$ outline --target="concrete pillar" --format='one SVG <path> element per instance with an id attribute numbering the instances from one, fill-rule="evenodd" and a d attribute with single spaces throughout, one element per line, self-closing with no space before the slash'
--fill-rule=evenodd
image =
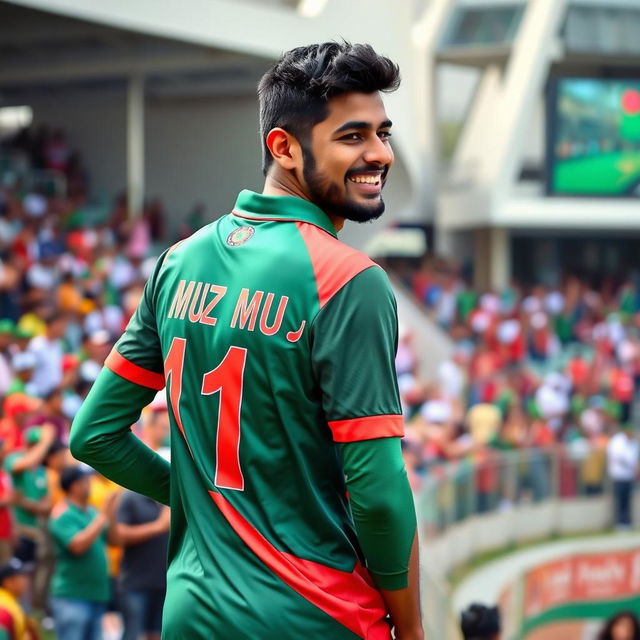
<path id="1" fill-rule="evenodd" d="M 145 114 L 144 97 L 144 77 L 135 75 L 129 78 L 127 94 L 127 191 L 129 216 L 134 217 L 141 214 L 144 202 L 145 185 L 144 138 L 144 118 Z"/>
<path id="2" fill-rule="evenodd" d="M 511 273 L 510 239 L 508 229 L 497 227 L 477 229 L 474 234 L 474 285 L 479 288 L 499 290 L 504 288 L 510 283 Z"/>

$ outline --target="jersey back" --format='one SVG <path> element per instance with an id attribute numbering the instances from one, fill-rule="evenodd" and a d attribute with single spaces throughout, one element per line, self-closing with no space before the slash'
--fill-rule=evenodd
<path id="1" fill-rule="evenodd" d="M 327 216 L 312 204 L 296 198 L 268 197 L 243 191 L 234 211 L 171 248 L 159 261 L 140 306 L 107 364 L 117 373 L 132 365 L 161 375 L 166 386 L 172 426 L 171 533 L 165 637 L 201 637 L 202 629 L 223 628 L 220 637 L 291 638 L 322 633 L 332 638 L 389 638 L 383 603 L 364 567 L 352 522 L 337 443 L 402 434 L 398 392 L 393 382 L 393 356 L 396 332 L 394 300 L 385 274 L 369 258 L 339 242 Z M 363 306 L 371 305 L 376 317 L 360 323 Z M 201 606 L 191 614 L 194 596 Z"/>

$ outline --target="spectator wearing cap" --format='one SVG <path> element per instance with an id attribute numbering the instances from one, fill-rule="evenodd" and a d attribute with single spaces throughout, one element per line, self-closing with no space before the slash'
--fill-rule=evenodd
<path id="1" fill-rule="evenodd" d="M 500 614 L 497 607 L 488 607 L 482 604 L 474 603 L 462 612 L 460 625 L 464 640 L 499 640 L 501 631 Z"/>
<path id="2" fill-rule="evenodd" d="M 26 449 L 10 454 L 5 461 L 5 467 L 11 475 L 14 491 L 14 514 L 18 528 L 19 540 L 15 555 L 21 560 L 28 563 L 34 562 L 36 558 L 37 546 L 42 543 L 43 531 L 41 520 L 48 515 L 51 509 L 51 502 L 48 492 L 46 473 L 43 463 L 45 457 L 55 437 L 54 428 L 50 425 L 45 425 L 40 428 L 31 428 L 25 434 Z"/>
<path id="3" fill-rule="evenodd" d="M 48 526 L 53 537 L 56 562 L 52 584 L 52 603 L 56 632 L 58 640 L 98 640 L 101 635 L 101 620 L 110 597 L 110 589 L 107 563 L 106 546 L 107 541 L 118 544 L 115 515 L 117 493 L 111 494 L 99 511 L 89 504 L 89 468 L 78 465 L 63 468 L 59 482 L 65 494 L 65 501 L 55 508 Z"/>
<path id="4" fill-rule="evenodd" d="M 66 331 L 67 323 L 67 317 L 57 311 L 47 313 L 45 317 L 46 327 L 46 333 L 33 338 L 29 344 L 29 352 L 36 357 L 36 367 L 34 371 L 33 382 L 37 394 L 42 397 L 61 385 L 63 377 L 62 366 L 63 350 L 62 339 Z"/>
<path id="5" fill-rule="evenodd" d="M 20 603 L 28 589 L 28 569 L 18 558 L 13 558 L 0 565 L 0 640 L 37 640 L 39 636 L 35 623 L 27 617 Z"/>

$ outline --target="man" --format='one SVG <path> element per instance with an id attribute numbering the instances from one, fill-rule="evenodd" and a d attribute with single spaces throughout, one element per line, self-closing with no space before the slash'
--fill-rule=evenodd
<path id="1" fill-rule="evenodd" d="M 49 515 L 51 508 L 51 501 L 48 491 L 47 474 L 43 462 L 55 438 L 55 431 L 52 425 L 47 424 L 42 427 L 32 427 L 25 432 L 26 449 L 9 454 L 5 461 L 5 467 L 12 477 L 15 519 L 17 524 L 20 540 L 15 552 L 16 557 L 27 563 L 34 563 L 38 546 L 42 544 L 44 536 L 42 520 Z"/>
<path id="2" fill-rule="evenodd" d="M 142 633 L 147 640 L 158 640 L 160 636 L 163 607 L 166 589 L 166 564 L 170 519 L 170 509 L 147 497 L 131 491 L 125 491 L 119 501 L 117 513 L 119 539 L 124 547 L 120 576 L 120 592 L 124 621 L 123 640 L 137 640 Z M 159 392 L 143 415 L 141 438 L 151 449 L 166 455 L 165 442 L 170 428 L 165 393 Z"/>
<path id="3" fill-rule="evenodd" d="M 614 517 L 616 529 L 622 531 L 632 529 L 632 502 L 633 486 L 638 473 L 640 450 L 638 442 L 634 437 L 631 425 L 627 423 L 620 425 L 618 432 L 612 437 L 607 446 L 607 466 L 609 476 L 613 482 L 614 498 Z"/>
<path id="4" fill-rule="evenodd" d="M 172 248 L 161 258 L 124 336 L 118 341 L 72 427 L 71 452 L 123 485 L 171 506 L 171 534 L 163 635 L 167 640 L 240 638 L 288 640 L 310 638 L 390 640 L 389 613 L 397 640 L 421 640 L 415 512 L 401 452 L 402 418 L 394 367 L 397 327 L 395 303 L 386 274 L 365 256 L 338 241 L 337 234 L 347 219 L 363 222 L 379 217 L 385 208 L 381 193 L 393 156 L 389 141 L 391 124 L 379 93 L 399 86 L 398 67 L 366 45 L 327 43 L 290 50 L 262 79 L 259 89 L 265 180 L 263 193 L 241 192 L 234 211 Z M 130 426 L 167 380 L 172 432 L 172 468 L 131 433 Z"/>
<path id="5" fill-rule="evenodd" d="M 57 506 L 48 525 L 53 539 L 56 559 L 51 592 L 55 627 L 58 640 L 98 640 L 101 636 L 101 621 L 110 597 L 110 589 L 107 563 L 106 542 L 117 544 L 118 540 L 115 525 L 115 493 L 105 503 L 103 510 L 99 512 L 88 503 L 90 489 L 88 471 L 77 465 L 63 468 L 59 482 L 66 496 L 65 502 Z"/>
<path id="6" fill-rule="evenodd" d="M 142 633 L 147 640 L 159 640 L 161 631 L 163 606 L 166 592 L 166 565 L 170 520 L 170 509 L 145 496 L 126 490 L 120 500 L 117 513 L 119 539 L 124 546 L 124 553 L 121 564 L 120 582 L 124 624 L 123 640 L 137 640 Z"/>
<path id="7" fill-rule="evenodd" d="M 56 439 L 64 443 L 68 443 L 68 438 L 70 421 L 64 416 L 63 409 L 63 394 L 61 389 L 54 389 L 44 396 L 41 408 L 39 412 L 25 423 L 25 428 L 41 425 L 45 423 L 51 424 L 55 429 Z"/>
<path id="8" fill-rule="evenodd" d="M 28 588 L 27 570 L 24 564 L 15 557 L 0 565 L 0 640 L 36 640 L 39 636 L 35 622 L 27 617 L 20 603 Z"/>
<path id="9" fill-rule="evenodd" d="M 32 383 L 38 395 L 43 397 L 61 385 L 63 377 L 62 367 L 63 349 L 62 338 L 64 337 L 67 327 L 67 317 L 57 311 L 46 311 L 43 319 L 46 324 L 45 334 L 34 337 L 29 344 L 28 351 L 34 355 L 36 363 Z"/>
<path id="10" fill-rule="evenodd" d="M 50 609 L 48 600 L 50 583 L 53 573 L 55 562 L 53 543 L 50 533 L 46 527 L 40 544 L 38 546 L 36 557 L 36 566 L 34 578 L 33 601 L 33 607 L 46 612 Z M 71 463 L 68 447 L 61 440 L 54 440 L 47 451 L 43 461 L 46 475 L 48 495 L 52 508 L 64 501 L 65 496 L 60 486 L 60 472 Z M 50 615 L 46 615 L 42 622 L 43 627 L 53 628 L 53 621 Z"/>

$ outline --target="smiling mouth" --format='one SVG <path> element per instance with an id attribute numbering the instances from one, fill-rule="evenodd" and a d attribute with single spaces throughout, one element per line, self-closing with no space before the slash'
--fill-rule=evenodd
<path id="1" fill-rule="evenodd" d="M 381 184 L 381 177 L 380 173 L 375 175 L 355 175 L 348 178 L 351 182 L 358 184 L 367 184 L 376 186 Z"/>

